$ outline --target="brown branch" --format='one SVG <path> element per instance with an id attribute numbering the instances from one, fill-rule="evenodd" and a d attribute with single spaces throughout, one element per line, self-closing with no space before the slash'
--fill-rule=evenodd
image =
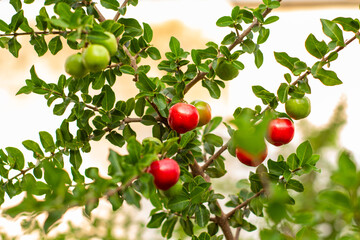
<path id="1" fill-rule="evenodd" d="M 211 165 L 213 161 L 217 158 L 228 148 L 229 142 L 229 141 L 221 147 L 216 153 L 209 158 L 201 168 L 202 171 L 204 171 Z"/>
<path id="2" fill-rule="evenodd" d="M 17 36 L 27 35 L 38 34 L 59 34 L 70 33 L 73 31 L 50 31 L 52 32 L 48 31 L 35 31 L 31 32 L 23 32 L 17 33 L 17 32 L 5 34 L 0 34 L 0 37 L 12 36 L 16 37 Z"/>
<path id="3" fill-rule="evenodd" d="M 114 17 L 113 20 L 116 21 L 118 20 L 120 16 L 120 12 L 118 11 Z M 121 6 L 120 7 L 120 8 L 124 8 L 129 0 L 125 0 Z"/>
<path id="4" fill-rule="evenodd" d="M 253 199 L 259 196 L 266 191 L 264 190 L 266 189 L 261 189 L 261 190 L 251 197 L 244 201 L 244 202 L 237 206 L 225 215 L 227 219 L 231 217 L 237 210 L 242 208 L 248 205 L 252 199 Z"/>
<path id="5" fill-rule="evenodd" d="M 258 20 L 256 18 L 249 27 L 243 31 L 241 35 L 239 35 L 233 43 L 228 47 L 229 51 L 230 51 L 236 46 L 241 43 L 246 36 L 250 33 L 253 28 L 259 24 Z M 205 72 L 200 71 L 194 79 L 192 80 L 185 86 L 184 93 L 185 94 L 196 84 L 201 80 L 208 74 Z M 273 9 L 267 8 L 262 15 L 264 17 L 266 17 L 272 10 Z M 210 63 L 209 68 L 212 69 L 212 64 L 211 65 Z M 220 54 L 219 57 L 221 57 L 224 55 Z M 280 2 L 283 0 L 278 0 L 276 1 Z"/>
<path id="6" fill-rule="evenodd" d="M 239 227 L 236 229 L 235 240 L 239 240 L 240 235 L 241 227 Z"/>
<path id="7" fill-rule="evenodd" d="M 99 17 L 99 21 L 102 22 L 104 22 L 106 19 L 100 11 L 96 6 L 95 3 L 93 6 L 94 10 L 98 13 Z"/>

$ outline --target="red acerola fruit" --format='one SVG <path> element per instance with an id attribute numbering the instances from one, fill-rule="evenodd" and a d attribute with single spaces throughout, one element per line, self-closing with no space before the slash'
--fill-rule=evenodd
<path id="1" fill-rule="evenodd" d="M 198 111 L 196 107 L 190 104 L 182 103 L 176 103 L 176 104 L 172 106 L 169 110 L 168 123 L 170 127 L 178 133 L 182 134 L 187 132 L 196 128 L 199 122 L 199 115 Z"/>
<path id="2" fill-rule="evenodd" d="M 245 165 L 255 167 L 259 165 L 266 159 L 267 155 L 267 146 L 264 151 L 263 151 L 258 154 L 253 154 L 239 147 L 237 147 L 236 150 L 236 155 L 239 161 Z"/>
<path id="3" fill-rule="evenodd" d="M 270 121 L 266 137 L 267 141 L 272 144 L 276 146 L 280 146 L 288 143 L 293 139 L 294 135 L 294 123 L 290 120 L 287 118 L 278 118 Z"/>
<path id="4" fill-rule="evenodd" d="M 167 190 L 169 189 L 177 183 L 180 176 L 180 168 L 178 164 L 175 160 L 167 158 L 165 159 L 164 159 L 152 162 L 148 170 L 148 172 L 152 174 L 154 178 L 154 182 L 157 188 L 163 190 Z"/>

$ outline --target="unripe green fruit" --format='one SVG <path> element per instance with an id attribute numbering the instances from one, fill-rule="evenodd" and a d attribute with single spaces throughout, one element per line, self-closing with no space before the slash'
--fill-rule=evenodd
<path id="1" fill-rule="evenodd" d="M 115 55 L 118 49 L 118 45 L 115 35 L 110 32 L 103 32 L 110 38 L 98 40 L 92 40 L 91 42 L 94 44 L 98 44 L 104 46 L 109 52 L 110 56 L 111 56 Z"/>
<path id="2" fill-rule="evenodd" d="M 219 58 L 217 61 L 217 65 L 215 71 L 215 72 L 219 78 L 226 81 L 231 80 L 237 77 L 239 73 L 239 69 L 238 69 L 229 61 L 224 58 Z"/>
<path id="3" fill-rule="evenodd" d="M 209 104 L 203 101 L 196 101 L 195 100 L 194 105 L 197 109 L 199 113 L 199 121 L 198 126 L 202 126 L 205 125 L 210 122 L 211 118 L 211 108 Z"/>
<path id="4" fill-rule="evenodd" d="M 83 58 L 83 62 L 87 69 L 91 72 L 97 72 L 102 70 L 108 66 L 110 59 L 110 55 L 108 51 L 104 46 L 96 44 L 90 44 L 84 51 L 82 55 Z"/>
<path id="5" fill-rule="evenodd" d="M 163 191 L 161 190 L 164 195 L 168 198 L 170 199 L 171 198 L 175 197 L 181 193 L 182 191 L 182 185 L 180 179 L 176 184 L 167 190 Z"/>
<path id="6" fill-rule="evenodd" d="M 82 59 L 82 55 L 80 53 L 71 55 L 66 59 L 65 64 L 65 70 L 67 73 L 75 78 L 81 78 L 85 76 L 88 72 L 88 71 L 83 63 Z"/>
<path id="7" fill-rule="evenodd" d="M 311 104 L 309 98 L 308 99 L 305 95 L 303 98 L 295 98 L 291 97 L 290 100 L 289 98 L 285 104 L 285 109 L 287 114 L 292 118 L 296 120 L 301 119 L 306 117 L 310 114 L 311 110 Z"/>

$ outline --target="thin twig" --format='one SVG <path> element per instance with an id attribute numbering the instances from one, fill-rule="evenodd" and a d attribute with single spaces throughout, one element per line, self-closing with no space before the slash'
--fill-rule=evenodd
<path id="1" fill-rule="evenodd" d="M 201 167 L 202 171 L 204 171 L 211 165 L 213 161 L 217 158 L 228 148 L 229 142 L 229 141 L 221 147 L 217 152 L 208 159 L 208 161 L 206 161 L 204 165 Z"/>
<path id="2" fill-rule="evenodd" d="M 118 11 L 114 17 L 113 20 L 116 21 L 118 20 L 120 16 L 120 12 Z M 121 6 L 120 7 L 120 8 L 124 8 L 129 0 L 125 0 Z"/>
<path id="3" fill-rule="evenodd" d="M 266 191 L 264 190 L 266 189 L 261 189 L 261 190 L 251 197 L 244 201 L 244 202 L 237 206 L 225 215 L 227 219 L 231 217 L 237 210 L 242 208 L 248 205 L 252 199 L 253 199 L 259 196 Z"/>
<path id="4" fill-rule="evenodd" d="M 256 18 L 251 25 L 240 34 L 232 44 L 228 47 L 229 51 L 230 51 L 236 46 L 241 43 L 246 36 L 250 33 L 253 28 L 259 24 L 258 20 Z M 185 86 L 184 93 L 185 94 L 196 84 L 201 80 L 208 74 L 205 72 L 200 71 L 194 79 L 192 80 Z M 266 17 L 272 10 L 273 9 L 267 8 L 262 15 L 264 17 Z M 209 68 L 212 69 L 212 64 L 211 65 L 210 63 Z M 221 57 L 224 55 L 220 54 L 219 57 Z M 280 2 L 283 0 L 278 0 L 276 1 Z"/>

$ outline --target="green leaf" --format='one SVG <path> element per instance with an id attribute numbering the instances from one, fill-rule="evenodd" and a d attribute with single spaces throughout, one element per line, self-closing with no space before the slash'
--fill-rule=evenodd
<path id="1" fill-rule="evenodd" d="M 132 37 L 139 36 L 143 33 L 142 27 L 141 26 L 137 20 L 132 18 L 120 18 L 118 22 L 124 25 L 125 27 L 125 35 L 128 35 Z"/>
<path id="2" fill-rule="evenodd" d="M 267 163 L 268 165 L 269 173 L 274 174 L 278 176 L 279 176 L 283 175 L 285 171 L 289 169 L 289 168 L 285 162 L 284 161 L 278 162 L 272 161 L 274 160 L 269 159 Z"/>
<path id="3" fill-rule="evenodd" d="M 360 29 L 360 25 L 359 22 L 354 20 L 355 19 L 350 18 L 338 17 L 339 18 L 335 18 L 332 22 L 333 22 L 337 23 L 341 25 L 345 31 L 350 31 L 355 33 Z"/>
<path id="4" fill-rule="evenodd" d="M 50 51 L 53 55 L 56 55 L 63 47 L 62 42 L 60 38 L 60 36 L 57 36 L 53 38 L 49 41 L 48 47 Z"/>
<path id="5" fill-rule="evenodd" d="M 206 88 L 207 89 L 208 89 L 210 96 L 215 99 L 219 99 L 221 94 L 221 91 L 218 85 L 213 81 L 205 79 L 205 80 L 202 81 L 202 86 Z"/>
<path id="6" fill-rule="evenodd" d="M 294 64 L 300 60 L 298 58 L 294 58 L 290 57 L 287 53 L 283 52 L 274 52 L 274 55 L 277 62 L 282 65 L 286 67 L 292 72 L 293 72 L 293 74 L 296 69 Z"/>
<path id="7" fill-rule="evenodd" d="M 299 162 L 300 166 L 301 166 L 307 162 L 311 157 L 313 152 L 312 149 L 310 142 L 307 140 L 299 145 L 296 150 L 296 154 L 299 160 Z"/>
<path id="8" fill-rule="evenodd" d="M 35 155 L 37 155 L 37 157 L 41 157 L 45 155 L 44 154 L 39 145 L 39 144 L 31 140 L 26 140 L 22 142 L 23 146 L 27 149 L 34 152 Z"/>
<path id="9" fill-rule="evenodd" d="M 0 31 L 5 32 L 10 32 L 11 30 L 8 24 L 7 24 L 2 20 L 0 18 Z"/>
<path id="10" fill-rule="evenodd" d="M 209 221 L 210 219 L 210 213 L 207 208 L 203 205 L 201 204 L 196 207 L 195 214 L 196 223 L 201 227 L 205 227 Z"/>
<path id="11" fill-rule="evenodd" d="M 313 77 L 319 79 L 324 85 L 328 86 L 332 86 L 342 84 L 342 81 L 338 78 L 336 73 L 332 71 L 323 69 L 322 66 L 321 62 L 318 62 L 314 64 L 311 70 Z"/>
<path id="12" fill-rule="evenodd" d="M 254 52 L 255 62 L 256 67 L 259 68 L 262 66 L 263 62 L 263 54 L 259 48 L 258 50 L 257 50 Z"/>
<path id="13" fill-rule="evenodd" d="M 209 143 L 217 147 L 221 147 L 223 143 L 223 139 L 221 137 L 214 134 L 208 133 L 203 135 L 203 139 L 204 141 Z"/>
<path id="14" fill-rule="evenodd" d="M 115 194 L 111 195 L 108 199 L 112 206 L 113 211 L 115 211 L 121 207 L 123 203 L 123 199 L 121 198 L 120 198 L 119 194 Z"/>
<path id="15" fill-rule="evenodd" d="M 54 106 L 53 113 L 55 115 L 61 116 L 65 111 L 70 102 L 70 100 L 65 100 L 64 102 L 57 104 Z"/>
<path id="16" fill-rule="evenodd" d="M 35 51 L 37 52 L 38 56 L 42 56 L 47 52 L 48 48 L 47 44 L 43 35 L 31 35 L 31 39 L 30 42 L 34 47 Z"/>
<path id="17" fill-rule="evenodd" d="M 119 2 L 116 0 L 100 0 L 100 2 L 103 7 L 117 11 L 120 6 Z"/>
<path id="18" fill-rule="evenodd" d="M 56 147 L 52 136 L 50 133 L 44 131 L 40 131 L 42 132 L 39 132 L 40 138 L 41 143 L 44 148 L 46 152 L 54 152 Z"/>
<path id="19" fill-rule="evenodd" d="M 8 155 L 8 161 L 13 164 L 11 164 L 12 168 L 19 170 L 21 170 L 24 168 L 25 162 L 24 156 L 22 152 L 18 149 L 13 147 L 6 147 L 5 150 L 7 151 Z"/>
<path id="20" fill-rule="evenodd" d="M 148 228 L 159 228 L 166 217 L 166 213 L 162 212 L 152 215 L 151 219 L 150 220 L 147 225 Z"/>
<path id="21" fill-rule="evenodd" d="M 259 98 L 262 99 L 263 103 L 267 105 L 268 104 L 275 98 L 276 98 L 275 95 L 264 88 L 262 86 L 256 85 L 257 86 L 252 86 L 253 93 Z"/>
<path id="22" fill-rule="evenodd" d="M 19 54 L 19 51 L 22 46 L 21 45 L 16 39 L 14 36 L 13 38 L 11 38 L 8 42 L 8 44 L 9 50 L 12 55 L 17 58 Z"/>
<path id="23" fill-rule="evenodd" d="M 264 23 L 266 26 L 266 24 L 270 24 L 275 22 L 279 20 L 279 17 L 277 16 L 271 16 L 267 18 Z M 274 4 L 278 3 L 279 2 L 275 1 L 273 2 L 273 6 L 275 6 Z"/>
<path id="24" fill-rule="evenodd" d="M 123 136 L 118 133 L 114 131 L 110 132 L 106 137 L 106 139 L 114 145 L 120 147 L 121 147 L 125 144 L 125 140 Z"/>
<path id="25" fill-rule="evenodd" d="M 245 52 L 249 53 L 253 53 L 256 49 L 256 45 L 252 40 L 248 38 L 249 39 L 244 40 L 242 44 L 242 48 Z"/>
<path id="26" fill-rule="evenodd" d="M 24 20 L 24 14 L 23 10 L 22 10 L 18 12 L 13 16 L 9 25 L 10 29 L 14 32 L 18 29 L 23 22 Z"/>
<path id="27" fill-rule="evenodd" d="M 354 161 L 351 156 L 348 152 L 344 151 L 340 155 L 338 159 L 338 167 L 337 171 L 333 172 L 331 179 L 334 182 L 343 186 L 347 189 L 356 189 L 357 183 L 357 179 L 356 166 Z"/>
<path id="28" fill-rule="evenodd" d="M 161 229 L 161 234 L 162 236 L 168 238 L 166 239 L 171 239 L 174 228 L 177 221 L 177 218 L 175 217 L 169 217 L 164 223 Z"/>
<path id="29" fill-rule="evenodd" d="M 290 179 L 286 184 L 286 188 L 289 189 L 295 190 L 297 192 L 302 192 L 304 191 L 304 187 L 301 182 L 298 181 L 293 179 Z"/>
<path id="30" fill-rule="evenodd" d="M 287 160 L 287 164 L 291 170 L 294 170 L 300 167 L 300 161 L 295 153 L 292 153 L 292 154 L 288 156 Z"/>
<path id="31" fill-rule="evenodd" d="M 104 96 L 102 100 L 102 106 L 105 111 L 109 111 L 114 107 L 115 101 L 115 94 L 111 87 L 109 85 L 105 85 L 102 89 L 102 91 L 104 94 Z"/>
<path id="32" fill-rule="evenodd" d="M 219 18 L 216 23 L 217 26 L 222 27 L 226 27 L 232 25 L 234 23 L 231 17 L 229 16 L 224 16 L 220 18 Z"/>
<path id="33" fill-rule="evenodd" d="M 326 54 L 329 50 L 327 44 L 323 41 L 319 42 L 313 34 L 310 34 L 306 40 L 305 42 L 305 46 L 308 52 L 315 57 L 319 59 L 322 59 Z"/>
<path id="34" fill-rule="evenodd" d="M 161 59 L 161 55 L 159 50 L 157 48 L 153 47 L 149 47 L 146 51 L 146 52 L 150 57 L 150 58 L 154 60 L 158 60 Z"/>
<path id="35" fill-rule="evenodd" d="M 146 42 L 149 43 L 152 41 L 153 36 L 153 32 L 149 24 L 145 23 L 143 23 L 144 30 L 144 34 L 143 35 Z"/>
<path id="36" fill-rule="evenodd" d="M 127 187 L 123 195 L 125 200 L 128 204 L 136 206 L 138 208 L 142 207 L 140 205 L 141 196 L 136 192 L 135 191 L 132 187 Z"/>
<path id="37" fill-rule="evenodd" d="M 270 34 L 270 30 L 263 27 L 262 27 L 259 32 L 259 35 L 257 39 L 257 44 L 263 44 L 268 38 Z"/>
<path id="38" fill-rule="evenodd" d="M 126 74 L 135 75 L 135 71 L 134 68 L 129 65 L 121 65 L 123 66 L 119 66 L 121 67 L 119 68 L 121 72 Z"/>
<path id="39" fill-rule="evenodd" d="M 154 102 L 158 108 L 159 110 L 163 110 L 166 109 L 167 105 L 167 100 L 165 96 L 161 94 L 157 94 L 156 96 L 155 94 L 154 100 L 153 98 Z"/>
<path id="40" fill-rule="evenodd" d="M 348 195 L 346 195 L 343 193 L 339 191 L 333 190 L 325 190 L 321 192 L 320 192 L 318 196 L 319 200 L 320 200 L 322 205 L 327 206 L 331 206 L 331 208 L 335 208 L 343 210 L 352 211 L 352 208 L 350 200 Z"/>
<path id="41" fill-rule="evenodd" d="M 70 150 L 70 162 L 73 166 L 74 168 L 78 170 L 80 167 L 82 163 L 82 158 L 79 150 Z"/>
<path id="42" fill-rule="evenodd" d="M 18 13 L 21 9 L 22 7 L 22 4 L 20 0 L 10 0 L 10 3 L 14 8 Z"/>
<path id="43" fill-rule="evenodd" d="M 180 43 L 175 37 L 171 37 L 169 44 L 170 49 L 172 53 L 174 53 L 177 58 L 180 54 Z"/>
<path id="44" fill-rule="evenodd" d="M 285 103 L 287 101 L 288 97 L 289 85 L 285 83 L 281 83 L 281 84 L 278 89 L 277 93 L 279 100 L 281 103 Z"/>
<path id="45" fill-rule="evenodd" d="M 210 133 L 211 132 L 217 128 L 221 123 L 222 121 L 222 117 L 218 116 L 215 117 L 214 116 L 206 126 L 204 130 L 204 134 Z"/>
<path id="46" fill-rule="evenodd" d="M 189 198 L 185 196 L 180 195 L 170 199 L 168 203 L 168 208 L 174 211 L 179 212 L 183 210 L 187 207 L 189 206 L 190 202 Z"/>
<path id="47" fill-rule="evenodd" d="M 320 19 L 321 21 L 323 32 L 334 41 L 336 42 L 337 46 L 345 46 L 343 36 L 342 30 L 337 26 L 337 24 L 329 20 L 324 19 Z"/>
<path id="48" fill-rule="evenodd" d="M 137 88 L 138 88 L 143 91 L 152 92 L 156 89 L 156 85 L 152 80 L 147 77 L 145 73 L 141 72 L 139 74 L 139 79 L 136 83 Z"/>
<path id="49" fill-rule="evenodd" d="M 48 215 L 44 223 L 43 230 L 44 228 L 45 233 L 48 233 L 50 230 L 51 226 L 62 217 L 65 212 L 64 210 L 57 210 L 53 211 L 50 211 L 49 210 Z"/>

